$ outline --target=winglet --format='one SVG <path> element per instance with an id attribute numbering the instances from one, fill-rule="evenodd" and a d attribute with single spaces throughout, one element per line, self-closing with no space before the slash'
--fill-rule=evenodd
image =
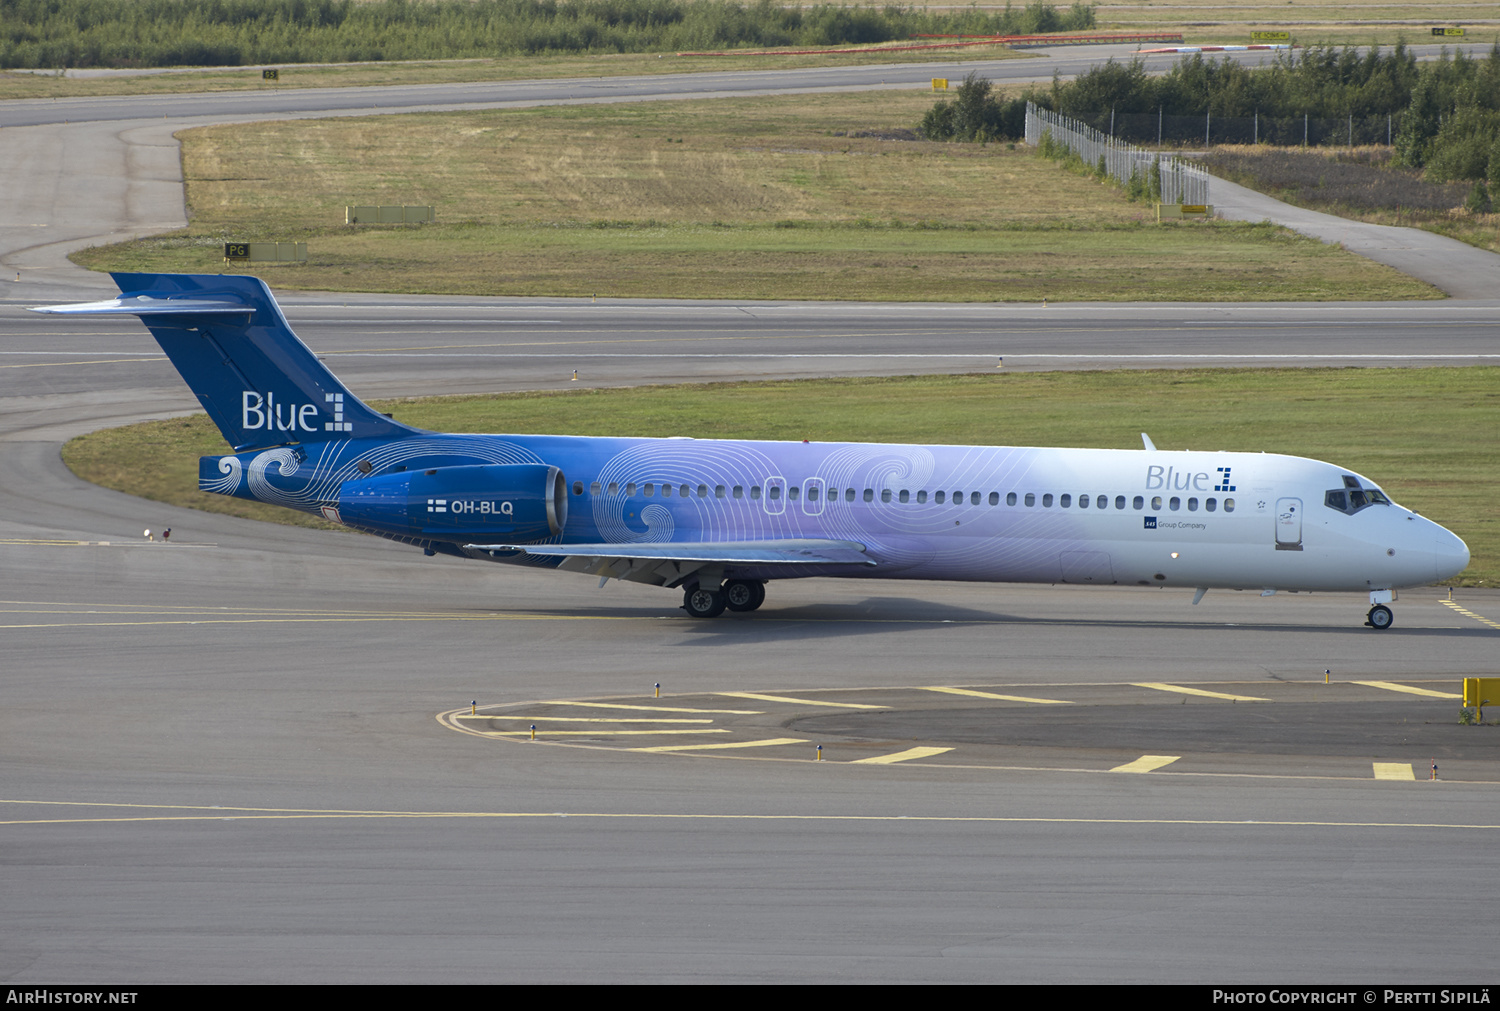
<path id="1" fill-rule="evenodd" d="M 1145 451 L 1156 451 L 1157 448 L 1152 441 L 1147 433 L 1142 432 L 1141 436 L 1144 446 Z"/>

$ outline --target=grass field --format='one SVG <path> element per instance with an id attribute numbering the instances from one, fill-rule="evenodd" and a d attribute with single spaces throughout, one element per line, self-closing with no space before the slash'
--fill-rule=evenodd
<path id="1" fill-rule="evenodd" d="M 1450 527 L 1468 542 L 1474 561 L 1455 585 L 1494 586 L 1500 579 L 1500 518 L 1492 506 L 1500 492 L 1500 446 L 1492 435 L 1500 424 L 1500 368 L 1414 370 L 1336 369 L 1002 373 L 962 376 L 700 385 L 387 401 L 374 405 L 405 422 L 434 430 L 761 439 L 1140 448 L 1139 432 L 1147 431 L 1160 448 L 1279 452 L 1328 460 L 1353 469 L 1380 483 L 1395 500 Z M 254 518 L 325 525 L 300 513 L 197 492 L 197 457 L 228 451 L 205 415 L 95 433 L 75 439 L 63 451 L 67 464 L 84 479 L 155 500 Z"/>
<path id="2" fill-rule="evenodd" d="M 977 301 L 1382 299 L 1439 297 L 1435 290 L 1382 266 L 1278 229 L 1238 223 L 1155 225 L 1148 206 L 1128 203 L 1115 187 L 1068 173 L 1019 145 L 944 144 L 902 139 L 935 99 L 926 91 L 633 104 L 237 125 L 185 131 L 183 159 L 192 224 L 186 231 L 74 254 L 75 261 L 96 269 L 218 272 L 224 241 L 307 241 L 309 264 L 255 267 L 277 286 L 308 289 L 498 294 Z M 342 225 L 345 204 L 435 204 L 435 226 L 353 228 Z"/>
<path id="3" fill-rule="evenodd" d="M 758 56 L 683 56 L 674 52 L 537 55 L 523 57 L 360 63 L 345 65 L 280 65 L 281 78 L 276 84 L 261 81 L 262 64 L 147 75 L 66 77 L 53 74 L 0 72 L 0 100 L 111 95 L 488 81 L 692 72 L 707 69 L 744 71 L 877 63 L 944 63 L 978 59 L 1029 58 L 1034 53 L 1002 47 Z M 1465 41 L 1487 43 L 1500 36 L 1500 16 L 1494 7 L 1465 2 L 1396 5 L 1384 0 L 1349 0 L 1336 4 L 1283 3 L 1213 4 L 1138 0 L 1095 6 L 1099 32 L 1179 31 L 1192 44 L 1246 43 L 1251 30 L 1288 30 L 1299 44 L 1359 45 L 1431 42 L 1430 26 L 1469 26 Z M 960 4 L 915 4 L 934 11 L 968 7 Z M 1050 80 L 1050 69 L 1038 66 L 1038 81 Z"/>

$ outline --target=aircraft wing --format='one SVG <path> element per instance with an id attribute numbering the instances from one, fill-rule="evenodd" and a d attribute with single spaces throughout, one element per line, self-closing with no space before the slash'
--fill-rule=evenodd
<path id="1" fill-rule="evenodd" d="M 557 568 L 601 576 L 601 581 L 612 578 L 662 585 L 674 585 L 697 572 L 718 578 L 727 566 L 876 566 L 859 542 L 821 539 L 785 539 L 748 542 L 702 542 L 558 544 L 525 545 L 485 544 L 464 544 L 464 550 L 499 560 L 511 560 L 523 556 L 562 559 Z"/>

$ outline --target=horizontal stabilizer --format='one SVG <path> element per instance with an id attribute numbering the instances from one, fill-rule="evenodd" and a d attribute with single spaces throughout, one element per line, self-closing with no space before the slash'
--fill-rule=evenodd
<path id="1" fill-rule="evenodd" d="M 211 297 L 159 297 L 148 295 L 133 295 L 104 301 L 35 307 L 31 311 L 50 314 L 85 315 L 135 315 L 140 316 L 164 314 L 222 315 L 251 313 L 255 307 L 241 302 Z"/>
<path id="2" fill-rule="evenodd" d="M 816 539 L 785 539 L 748 542 L 680 542 L 513 545 L 502 544 L 464 545 L 466 551 L 488 555 L 501 561 L 526 556 L 561 559 L 559 569 L 659 585 L 675 585 L 699 570 L 787 566 L 876 566 L 861 543 L 849 541 Z"/>

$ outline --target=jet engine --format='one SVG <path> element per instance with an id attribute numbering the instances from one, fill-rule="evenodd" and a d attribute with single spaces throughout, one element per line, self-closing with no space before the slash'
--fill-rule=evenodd
<path id="1" fill-rule="evenodd" d="M 359 478 L 342 483 L 338 503 L 339 518 L 348 525 L 400 536 L 452 541 L 501 537 L 518 541 L 538 540 L 560 533 L 567 521 L 567 482 L 559 468 L 543 464 L 449 466 Z"/>

